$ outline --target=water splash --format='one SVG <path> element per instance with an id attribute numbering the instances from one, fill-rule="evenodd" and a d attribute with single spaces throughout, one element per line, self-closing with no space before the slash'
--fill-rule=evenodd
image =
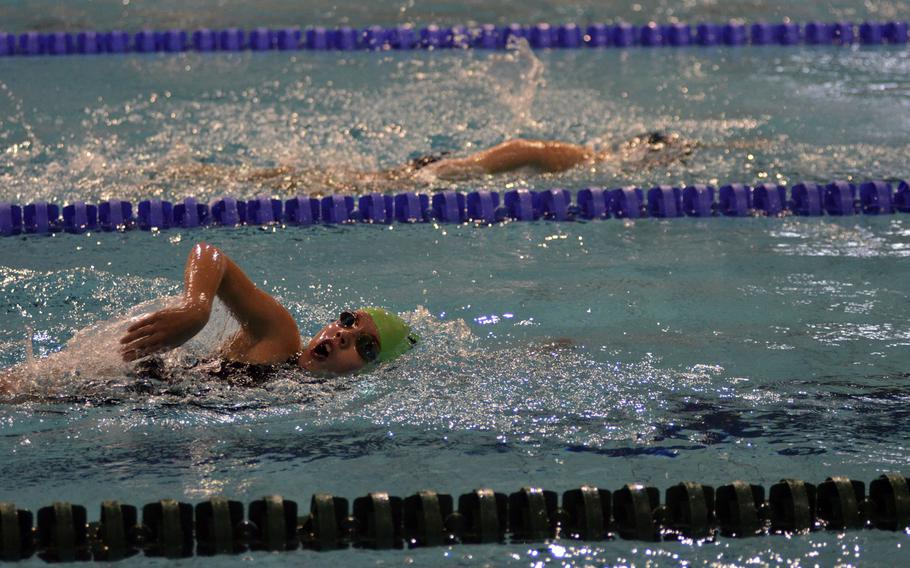
<path id="1" fill-rule="evenodd" d="M 0 106 L 22 115 L 37 144 L 15 123 L 0 130 L 8 136 L 25 138 L 30 150 L 0 157 L 0 198 L 15 201 L 38 199 L 69 201 L 77 199 L 212 198 L 226 193 L 247 199 L 264 192 L 283 197 L 301 193 L 425 190 L 440 188 L 501 190 L 508 184 L 533 188 L 710 183 L 738 180 L 746 183 L 812 181 L 865 176 L 892 178 L 902 176 L 907 143 L 894 137 L 893 116 L 904 116 L 907 60 L 903 52 L 864 53 L 790 50 L 779 60 L 750 52 L 739 53 L 565 50 L 535 53 L 521 40 L 508 52 L 459 51 L 328 54 L 191 54 L 169 58 L 88 58 L 79 77 L 66 67 L 59 78 L 77 85 L 64 113 L 49 109 L 39 68 L 28 65 L 6 83 L 22 104 L 0 95 Z M 517 136 L 610 146 L 652 129 L 678 133 L 699 144 L 691 159 L 619 167 L 606 163 L 553 175 L 520 174 L 441 184 L 436 180 L 377 179 L 363 174 L 393 169 L 420 155 L 449 152 L 456 158 Z M 769 76 L 788 86 L 769 97 L 762 94 Z M 99 102 L 91 85 L 104 79 L 114 85 Z M 872 84 L 901 86 L 886 97 L 862 87 Z M 817 119 L 794 120 L 808 104 L 817 111 Z M 830 96 L 831 81 L 851 86 Z M 817 140 L 851 141 L 819 146 Z M 280 173 L 262 177 L 268 167 Z"/>
<path id="2" fill-rule="evenodd" d="M 534 117 L 534 104 L 539 92 L 546 87 L 545 72 L 545 65 L 535 54 L 526 39 L 512 36 L 505 53 L 495 53 L 484 59 L 478 59 L 460 72 L 462 78 L 479 77 L 480 87 L 488 89 L 503 107 L 511 114 L 510 119 L 498 126 L 505 137 L 513 137 L 528 130 L 538 129 L 541 125 Z"/>
<path id="3" fill-rule="evenodd" d="M 34 351 L 32 340 L 33 336 L 33 331 L 31 326 L 26 326 L 26 337 L 23 341 L 25 349 L 25 365 L 29 372 L 33 375 L 35 362 Z"/>
<path id="4" fill-rule="evenodd" d="M 25 140 L 18 142 L 14 142 L 5 148 L 4 152 L 12 162 L 17 158 L 25 158 L 42 152 L 43 148 L 29 120 L 26 119 L 22 100 L 14 95 L 8 85 L 0 80 L 0 90 L 12 105 L 12 113 L 6 117 L 6 124 L 0 119 L 0 141 L 6 141 L 15 136 L 15 129 L 6 128 L 6 125 L 18 125 L 24 136 Z"/>

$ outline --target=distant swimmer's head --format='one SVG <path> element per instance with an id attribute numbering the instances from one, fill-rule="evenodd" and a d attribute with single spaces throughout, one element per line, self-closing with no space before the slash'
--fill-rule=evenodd
<path id="1" fill-rule="evenodd" d="M 403 319 L 383 309 L 370 307 L 350 312 L 342 312 L 337 320 L 326 326 L 309 342 L 298 359 L 299 366 L 311 372 L 321 373 L 344 374 L 356 372 L 370 365 L 391 361 L 409 350 L 417 343 L 418 339 Z"/>
<path id="2" fill-rule="evenodd" d="M 652 131 L 634 137 L 626 141 L 625 145 L 631 147 L 645 147 L 651 151 L 659 150 L 665 147 L 675 145 L 681 141 L 681 137 L 675 133 L 665 133 L 661 131 Z"/>
<path id="3" fill-rule="evenodd" d="M 414 171 L 420 170 L 430 165 L 443 160 L 450 154 L 450 152 L 444 151 L 437 154 L 429 154 L 421 155 L 409 161 L 408 166 Z"/>

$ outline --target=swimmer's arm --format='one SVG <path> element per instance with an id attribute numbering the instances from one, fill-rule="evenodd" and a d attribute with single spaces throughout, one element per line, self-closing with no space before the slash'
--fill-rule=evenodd
<path id="1" fill-rule="evenodd" d="M 474 173 L 497 174 L 509 172 L 526 167 L 535 168 L 543 172 L 552 173 L 568 170 L 592 158 L 594 154 L 590 148 L 565 142 L 516 139 L 505 142 L 491 148 L 461 159 L 445 159 L 430 165 L 426 168 L 438 177 L 444 179 L 460 179 Z"/>
<path id="2" fill-rule="evenodd" d="M 0 395 L 8 396 L 14 393 L 16 383 L 14 374 L 12 369 L 8 369 L 0 372 Z"/>
<path id="3" fill-rule="evenodd" d="M 199 332 L 208 322 L 215 296 L 222 300 L 241 325 L 240 336 L 231 344 L 243 347 L 244 353 L 233 354 L 253 362 L 282 362 L 300 349 L 300 337 L 296 323 L 286 309 L 268 294 L 259 289 L 228 256 L 215 247 L 204 243 L 193 246 L 186 264 L 184 276 L 184 300 L 182 306 L 164 309 L 144 317 L 128 328 L 127 333 L 121 340 L 123 358 L 129 362 L 152 353 L 169 350 L 183 344 Z"/>
<path id="4" fill-rule="evenodd" d="M 272 168 L 251 168 L 247 166 L 237 167 L 215 164 L 190 162 L 176 164 L 165 168 L 164 175 L 179 179 L 203 179 L 213 181 L 262 182 L 273 180 L 280 177 L 291 176 L 296 173 L 296 169 L 288 164 Z"/>

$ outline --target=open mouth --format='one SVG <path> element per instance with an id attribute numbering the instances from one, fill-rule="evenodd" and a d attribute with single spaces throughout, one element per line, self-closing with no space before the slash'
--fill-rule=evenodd
<path id="1" fill-rule="evenodd" d="M 312 350 L 313 355 L 320 359 L 327 359 L 332 350 L 331 340 L 323 340 L 316 345 Z"/>

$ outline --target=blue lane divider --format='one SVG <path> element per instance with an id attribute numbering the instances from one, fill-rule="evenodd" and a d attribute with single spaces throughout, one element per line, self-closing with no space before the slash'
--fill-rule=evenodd
<path id="1" fill-rule="evenodd" d="M 250 224 L 261 225 L 265 225 L 280 222 L 282 213 L 282 204 L 280 200 L 263 196 L 261 196 L 256 199 L 247 201 L 246 206 L 247 219 Z"/>
<path id="2" fill-rule="evenodd" d="M 574 217 L 577 212 L 573 210 L 570 191 L 563 189 L 550 189 L 539 193 L 541 197 L 540 202 L 542 215 L 547 218 L 560 221 L 569 220 Z"/>
<path id="3" fill-rule="evenodd" d="M 726 216 L 742 217 L 749 216 L 753 206 L 752 192 L 752 188 L 746 185 L 740 184 L 723 185 L 719 191 L 719 208 L 721 213 Z"/>
<path id="4" fill-rule="evenodd" d="M 329 224 L 339 224 L 352 222 L 356 220 L 354 213 L 354 202 L 353 197 L 344 195 L 331 195 L 322 198 L 320 214 L 323 222 Z"/>
<path id="5" fill-rule="evenodd" d="M 173 226 L 188 228 L 192 228 L 208 224 L 209 216 L 209 209 L 208 205 L 198 203 L 194 198 L 190 197 L 185 199 L 182 203 L 175 204 L 173 208 Z"/>
<path id="6" fill-rule="evenodd" d="M 533 221 L 539 219 L 541 214 L 540 209 L 540 201 L 538 193 L 524 189 L 506 191 L 505 198 L 507 216 L 512 219 L 520 221 Z"/>
<path id="7" fill-rule="evenodd" d="M 273 29 L 260 27 L 251 29 L 141 30 L 131 33 L 119 30 L 105 32 L 87 31 L 75 33 L 53 32 L 0 33 L 0 56 L 23 56 L 113 53 L 167 53 L 228 51 L 311 50 L 320 51 L 444 49 L 461 48 L 504 49 L 514 37 L 526 39 L 535 49 L 595 47 L 599 48 L 773 45 L 847 45 L 857 43 L 864 45 L 906 45 L 910 40 L 910 27 L 906 21 L 829 22 L 783 23 L 756 22 L 749 25 L 736 21 L 727 23 L 663 24 L 652 22 L 642 25 L 622 23 L 610 25 L 594 23 L 583 27 L 573 23 L 554 25 L 543 23 L 528 26 L 519 24 L 439 27 L 434 25 L 418 28 L 406 25 L 392 27 L 370 26 L 363 28 L 292 27 Z"/>
<path id="8" fill-rule="evenodd" d="M 393 207 L 395 220 L 400 223 L 412 223 L 425 221 L 429 220 L 430 210 L 430 203 L 429 196 L 425 194 L 419 194 L 412 192 L 398 194 L 394 196 L 394 203 Z"/>
<path id="9" fill-rule="evenodd" d="M 117 200 L 111 200 L 98 204 L 98 219 L 100 227 L 107 231 L 116 230 L 117 227 L 133 223 L 132 206 L 129 202 Z"/>
<path id="10" fill-rule="evenodd" d="M 221 197 L 206 204 L 190 197 L 175 203 L 159 199 L 142 200 L 137 204 L 115 199 L 93 204 L 77 201 L 60 208 L 56 203 L 38 202 L 23 205 L 0 201 L 0 235 L 8 236 L 29 233 L 113 231 L 137 228 L 145 231 L 200 227 L 211 225 L 227 227 L 280 224 L 297 226 L 358 223 L 377 224 L 434 222 L 491 224 L 506 221 L 572 221 L 576 220 L 697 217 L 814 216 L 888 215 L 897 212 L 910 213 L 910 182 L 871 181 L 857 184 L 846 181 L 835 181 L 829 184 L 799 183 L 790 188 L 780 184 L 764 183 L 754 187 L 744 184 L 728 184 L 718 188 L 702 185 L 679 187 L 663 185 L 647 189 L 628 187 L 611 189 L 592 187 L 580 189 L 573 200 L 573 193 L 563 187 L 541 191 L 518 189 L 502 193 L 484 190 L 467 193 L 445 191 L 432 194 L 405 192 L 394 195 L 373 193 L 360 196 L 334 195 L 320 197 L 296 196 L 283 200 L 264 195 L 249 200 Z"/>
<path id="11" fill-rule="evenodd" d="M 56 205 L 41 202 L 27 205 L 24 209 L 23 230 L 30 233 L 46 233 L 55 232 L 60 230 L 60 225 L 59 220 L 60 216 L 59 207 Z M 4 231 L 15 227 L 15 224 L 5 224 L 0 219 L 0 230 Z M 0 205 L 0 211 L 2 211 L 2 205 Z"/>
<path id="12" fill-rule="evenodd" d="M 286 223 L 293 225 L 310 225 L 318 222 L 319 218 L 319 202 L 317 199 L 303 196 L 298 196 L 285 201 L 285 207 L 284 218 Z"/>
<path id="13" fill-rule="evenodd" d="M 715 188 L 711 186 L 697 185 L 684 188 L 682 193 L 683 199 L 683 211 L 687 216 L 696 217 L 708 217 L 713 215 L 715 194 Z"/>
<path id="14" fill-rule="evenodd" d="M 605 190 L 601 188 L 587 188 L 579 191 L 577 195 L 577 200 L 580 214 L 583 219 L 604 219 L 609 218 L 610 214 L 608 199 L 605 195 Z"/>
<path id="15" fill-rule="evenodd" d="M 628 187 L 611 190 L 607 196 L 610 199 L 611 211 L 616 218 L 626 218 L 630 219 L 639 218 L 643 216 L 645 212 L 644 198 L 642 189 L 633 187 Z"/>
<path id="16" fill-rule="evenodd" d="M 648 214 L 652 217 L 663 218 L 682 217 L 682 189 L 669 186 L 663 185 L 648 190 Z"/>
<path id="17" fill-rule="evenodd" d="M 760 184 L 753 190 L 753 206 L 757 209 L 765 212 L 769 215 L 778 215 L 782 213 L 786 206 L 786 189 L 784 186 L 775 184 Z"/>
<path id="18" fill-rule="evenodd" d="M 500 197 L 497 192 L 486 191 L 470 192 L 467 197 L 467 215 L 471 219 L 489 223 L 503 220 L 506 216 L 505 211 L 499 207 Z"/>
<path id="19" fill-rule="evenodd" d="M 825 210 L 829 215 L 846 216 L 855 214 L 857 208 L 856 203 L 856 190 L 855 185 L 844 181 L 829 183 L 825 189 Z"/>
<path id="20" fill-rule="evenodd" d="M 63 207 L 63 222 L 65 230 L 72 233 L 81 233 L 98 228 L 97 219 L 97 207 L 94 205 L 89 205 L 84 202 L 78 201 Z"/>
<path id="21" fill-rule="evenodd" d="M 892 189 L 889 184 L 882 182 L 867 182 L 860 185 L 860 200 L 862 207 L 862 212 L 866 214 L 890 214 L 894 212 L 895 206 Z"/>
<path id="22" fill-rule="evenodd" d="M 376 192 L 359 197 L 358 202 L 358 210 L 363 221 L 377 223 L 388 224 L 392 223 L 394 219 L 393 202 L 393 196 Z"/>
<path id="23" fill-rule="evenodd" d="M 20 231 L 22 224 L 22 208 L 18 205 L 7 203 L 0 203 L 0 232 L 4 235 L 10 235 Z"/>
<path id="24" fill-rule="evenodd" d="M 465 197 L 463 193 L 451 191 L 445 191 L 433 194 L 432 199 L 432 209 L 435 219 L 443 222 L 454 223 L 459 223 L 465 221 Z"/>
<path id="25" fill-rule="evenodd" d="M 168 229 L 173 225 L 174 213 L 173 205 L 169 202 L 158 199 L 141 201 L 138 205 L 137 210 L 137 224 L 140 229 L 145 230 L 152 230 L 154 227 L 162 230 Z"/>
<path id="26" fill-rule="evenodd" d="M 813 183 L 801 183 L 794 186 L 791 191 L 791 209 L 796 215 L 807 216 L 814 216 L 823 215 L 823 203 L 824 199 L 823 188 L 817 184 Z"/>
<path id="27" fill-rule="evenodd" d="M 226 197 L 217 200 L 210 206 L 211 216 L 215 224 L 226 226 L 237 226 L 245 223 L 247 219 L 246 210 L 246 203 L 230 197 Z"/>

